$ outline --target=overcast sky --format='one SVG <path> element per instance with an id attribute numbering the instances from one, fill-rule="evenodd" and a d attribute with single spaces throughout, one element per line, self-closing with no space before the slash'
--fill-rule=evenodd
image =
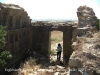
<path id="1" fill-rule="evenodd" d="M 10 3 L 19 5 L 25 9 L 30 17 L 30 18 L 35 19 L 77 19 L 77 13 L 76 15 L 77 9 L 80 5 L 81 6 L 86 5 L 92 8 L 93 8 L 94 11 L 97 17 L 100 18 L 100 0 L 0 0 L 0 2 L 6 3 Z"/>

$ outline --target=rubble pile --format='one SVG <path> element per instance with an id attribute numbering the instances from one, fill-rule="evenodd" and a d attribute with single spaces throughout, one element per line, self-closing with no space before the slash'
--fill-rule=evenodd
<path id="1" fill-rule="evenodd" d="M 100 32 L 96 33 L 94 33 L 92 38 L 88 37 L 77 37 L 77 41 L 73 43 L 73 47 L 74 51 L 71 56 L 70 59 L 74 59 L 78 57 L 79 59 L 80 57 L 80 60 L 83 64 L 82 69 L 83 67 L 86 71 L 87 72 L 91 73 L 95 71 L 96 73 L 100 73 L 100 63 L 99 65 L 100 61 L 100 48 L 99 43 L 100 45 L 100 39 L 97 38 L 100 38 Z"/>

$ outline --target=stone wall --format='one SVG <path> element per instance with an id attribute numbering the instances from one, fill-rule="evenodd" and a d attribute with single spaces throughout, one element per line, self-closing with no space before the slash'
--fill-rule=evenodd
<path id="1" fill-rule="evenodd" d="M 7 64 L 11 63 L 12 64 L 14 63 L 23 57 L 27 52 L 27 50 L 31 48 L 32 40 L 32 35 L 31 35 L 32 33 L 31 28 L 32 28 L 31 24 L 31 20 L 27 13 L 24 9 L 17 5 L 10 4 L 6 4 L 0 3 L 0 25 L 7 26 L 7 33 L 6 40 L 7 42 L 5 48 L 6 50 L 10 50 L 13 56 L 13 59 Z M 7 68 L 7 65 L 6 66 Z"/>
<path id="2" fill-rule="evenodd" d="M 94 12 L 92 8 L 85 6 L 80 6 L 77 10 L 78 22 L 79 20 L 78 25 L 78 27 L 81 28 L 86 27 L 90 28 L 94 28 L 98 29 L 99 27 L 98 28 L 99 24 L 98 26 L 98 21 L 97 17 L 96 17 Z"/>
<path id="3" fill-rule="evenodd" d="M 64 23 L 53 23 L 43 22 L 39 21 L 31 24 L 31 20 L 26 11 L 22 8 L 17 5 L 9 4 L 4 4 L 0 3 L 0 25 L 7 26 L 7 33 L 6 40 L 7 42 L 5 48 L 6 50 L 10 50 L 13 55 L 13 59 L 9 63 L 13 64 L 14 63 L 20 59 L 24 56 L 25 56 L 28 50 L 35 51 L 36 51 L 45 55 L 49 56 L 50 52 L 51 42 L 50 38 L 51 36 L 50 32 L 55 30 L 64 32 L 63 33 L 63 60 L 65 65 L 68 61 L 72 52 L 73 52 L 72 47 L 72 42 L 74 42 L 78 33 L 77 26 L 73 26 L 72 24 Z M 81 12 L 80 8 L 79 8 L 77 13 L 79 21 L 78 25 L 79 29 L 81 27 L 94 27 L 98 28 L 97 25 L 97 17 L 96 19 L 95 15 L 93 11 L 91 16 L 91 13 L 87 14 L 86 11 L 88 11 L 87 9 L 89 9 L 89 13 L 92 9 L 91 10 L 85 6 L 84 5 L 84 9 L 81 6 L 82 10 Z M 84 11 L 83 13 L 83 9 Z M 91 22 L 92 21 L 94 22 Z"/>
<path id="4" fill-rule="evenodd" d="M 34 50 L 38 52 L 40 52 L 44 54 L 48 54 L 48 50 L 49 46 L 48 44 L 49 38 L 49 32 L 47 31 L 47 27 L 39 26 L 35 26 L 37 27 L 33 27 L 33 34 L 32 38 L 33 36 L 32 40 L 33 38 L 32 43 L 32 50 Z"/>
<path id="5" fill-rule="evenodd" d="M 98 22 L 99 22 L 96 16 L 95 15 L 95 14 L 92 8 L 91 8 L 87 6 L 81 6 L 77 9 L 78 23 L 78 27 L 77 32 L 78 36 L 85 36 L 88 31 L 92 31 L 90 32 L 94 33 L 99 30 L 99 27 Z"/>
<path id="6" fill-rule="evenodd" d="M 63 63 L 67 63 L 72 52 L 72 46 L 71 48 L 72 42 L 72 38 L 75 39 L 75 37 L 73 36 L 77 36 L 76 35 L 72 36 L 76 29 L 76 28 L 71 25 L 65 24 L 57 24 L 49 23 L 39 22 L 35 22 L 37 23 L 32 23 L 33 28 L 32 32 L 33 30 L 33 34 L 32 38 L 33 36 L 32 44 L 32 46 L 33 44 L 32 49 L 38 52 L 40 52 L 44 55 L 49 55 L 50 53 L 51 42 L 50 38 L 51 36 L 50 32 L 55 30 L 60 31 L 64 32 L 63 33 L 63 58 L 65 62 Z"/>

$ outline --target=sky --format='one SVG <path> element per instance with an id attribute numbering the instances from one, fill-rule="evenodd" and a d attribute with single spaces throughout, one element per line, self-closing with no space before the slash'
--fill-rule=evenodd
<path id="1" fill-rule="evenodd" d="M 90 7 L 93 8 L 94 11 L 97 17 L 100 19 L 100 0 L 0 0 L 0 2 L 7 3 L 16 4 L 24 8 L 27 12 L 31 19 L 63 19 L 61 20 L 65 19 L 63 20 L 72 19 L 78 19 L 77 16 L 76 11 L 77 13 L 77 9 L 80 5 L 81 6 L 85 5 Z"/>

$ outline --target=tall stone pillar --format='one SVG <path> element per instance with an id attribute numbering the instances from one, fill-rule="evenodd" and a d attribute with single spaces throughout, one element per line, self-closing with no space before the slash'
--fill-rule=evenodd
<path id="1" fill-rule="evenodd" d="M 72 46 L 72 40 L 71 42 L 72 38 L 72 28 L 73 27 L 69 26 L 65 29 L 67 30 L 64 30 L 63 35 L 63 62 L 65 66 L 68 61 L 72 52 L 72 49 L 71 44 Z"/>

